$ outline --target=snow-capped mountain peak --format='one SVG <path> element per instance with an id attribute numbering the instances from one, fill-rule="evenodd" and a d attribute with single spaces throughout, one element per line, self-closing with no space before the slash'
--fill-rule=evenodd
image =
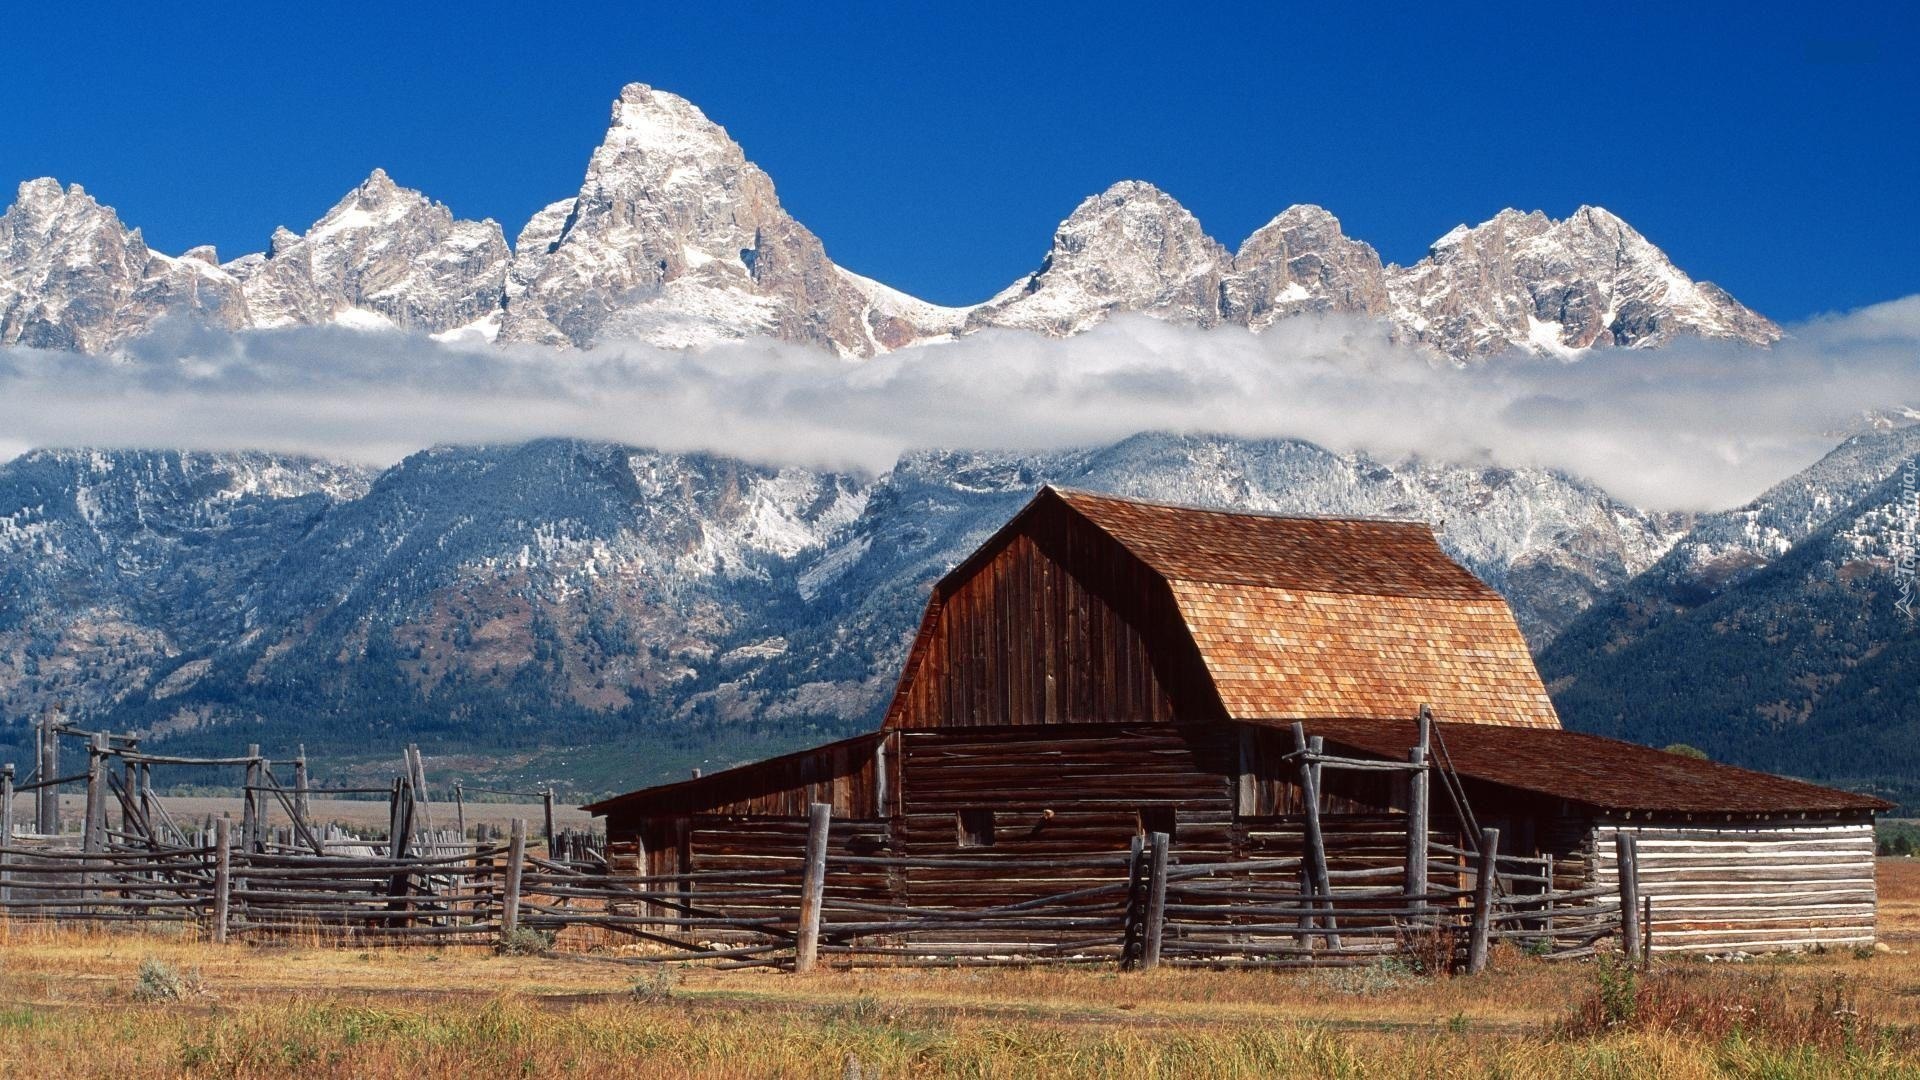
<path id="1" fill-rule="evenodd" d="M 1041 267 L 977 308 L 968 319 L 971 330 L 992 326 L 1030 329 L 1058 336 L 1080 332 L 1115 311 L 1136 311 L 1207 326 L 1217 323 L 1219 282 L 1230 260 L 1226 250 L 1205 232 L 1197 218 L 1169 194 L 1146 182 L 1128 179 L 1082 201 L 1057 230 Z"/>
<path id="2" fill-rule="evenodd" d="M 1691 280 L 1654 244 L 1616 215 L 1600 207 L 1584 206 L 1558 222 L 1539 211 L 1505 210 L 1475 227 L 1458 226 L 1433 243 L 1427 257 L 1407 268 L 1388 268 L 1392 319 L 1411 339 L 1431 343 L 1459 357 L 1481 356 L 1519 345 L 1549 352 L 1568 352 L 1606 346 L 1644 347 L 1665 344 L 1684 334 L 1766 343 L 1779 339 L 1779 328 L 1710 284 Z"/>
<path id="3" fill-rule="evenodd" d="M 770 179 L 719 124 L 686 99 L 638 82 L 622 88 L 575 195 L 550 204 L 528 221 L 511 249 L 492 220 L 467 221 L 377 168 L 304 233 L 276 229 L 266 250 L 221 265 L 202 248 L 178 259 L 160 255 L 82 188 L 46 179 L 27 181 L 0 223 L 0 341 L 95 352 L 110 348 L 172 314 L 232 328 L 332 323 L 575 346 L 625 339 L 678 348 L 761 335 L 861 356 L 999 326 L 1059 335 L 1078 333 L 1118 312 L 1138 312 L 1206 327 L 1227 323 L 1263 330 L 1282 318 L 1333 314 L 1385 320 L 1393 336 L 1468 362 L 1514 348 L 1573 357 L 1596 346 L 1659 346 L 1686 334 L 1767 343 L 1781 331 L 1710 283 L 1693 281 L 1645 237 L 1608 210 L 1585 205 L 1563 220 L 1513 209 L 1445 233 L 1412 267 L 1383 266 L 1377 252 L 1318 205 L 1290 206 L 1229 254 L 1176 199 L 1147 182 L 1127 179 L 1083 200 L 1059 226 L 1037 268 L 982 304 L 961 308 L 933 305 L 835 266 L 817 237 L 782 208 Z"/>
<path id="4" fill-rule="evenodd" d="M 836 272 L 819 240 L 781 208 L 770 179 L 720 127 L 686 99 L 634 82 L 615 100 L 606 137 L 591 157 L 579 192 L 532 273 L 516 274 L 517 286 L 503 331 L 509 339 L 580 345 L 609 338 L 632 337 L 675 346 L 692 346 L 723 338 L 765 335 L 824 345 L 849 354 L 871 354 L 872 335 L 861 320 L 868 302 Z"/>

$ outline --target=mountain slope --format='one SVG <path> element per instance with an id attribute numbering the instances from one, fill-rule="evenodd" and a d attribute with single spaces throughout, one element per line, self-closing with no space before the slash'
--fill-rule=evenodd
<path id="1" fill-rule="evenodd" d="M 1512 598 L 1527 630 L 1543 642 L 1577 610 L 1660 556 L 1679 523 L 1634 512 L 1587 485 L 1552 473 L 1374 461 L 1297 442 L 1147 435 L 1095 450 L 1036 455 L 921 453 L 874 479 L 571 441 L 425 451 L 376 476 L 254 456 L 37 453 L 0 468 L 0 716 L 22 719 L 63 698 L 90 720 L 143 730 L 157 743 L 219 748 L 245 723 L 248 741 L 302 741 L 329 755 L 407 739 L 494 753 L 594 741 L 637 748 L 708 737 L 743 753 L 869 723 L 889 691 L 929 586 L 1047 481 L 1162 499 L 1286 511 L 1416 517 L 1440 523 L 1447 547 Z"/>
<path id="2" fill-rule="evenodd" d="M 1910 780 L 1920 765 L 1920 632 L 1895 607 L 1893 506 L 1901 491 L 1898 469 L 1920 457 L 1920 427 L 1857 437 L 1746 508 L 1707 517 L 1651 568 L 1577 618 L 1541 653 L 1540 665 L 1568 726 L 1657 744 L 1682 740 L 1738 764 L 1889 791 L 1910 805 L 1920 804 L 1920 789 Z"/>

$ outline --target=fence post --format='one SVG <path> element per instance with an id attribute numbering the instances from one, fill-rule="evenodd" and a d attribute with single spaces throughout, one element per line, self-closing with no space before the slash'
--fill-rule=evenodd
<path id="1" fill-rule="evenodd" d="M 553 788 L 549 785 L 543 790 L 544 816 L 544 836 L 549 858 L 558 858 L 554 851 L 555 834 L 554 823 L 554 807 Z"/>
<path id="2" fill-rule="evenodd" d="M 0 903 L 10 899 L 10 880 L 7 865 L 9 855 L 4 849 L 13 845 L 14 823 L 14 785 L 15 767 L 11 762 L 0 767 Z"/>
<path id="3" fill-rule="evenodd" d="M 106 738 L 104 734 L 95 734 L 89 741 L 86 803 L 83 841 L 82 846 L 84 852 L 93 852 L 98 850 L 104 838 L 105 822 L 105 803 L 104 780 Z"/>
<path id="4" fill-rule="evenodd" d="M 1637 864 L 1637 842 L 1634 836 L 1625 832 L 1615 832 L 1616 864 L 1622 916 L 1622 945 L 1629 961 L 1636 962 L 1643 960 Z"/>
<path id="5" fill-rule="evenodd" d="M 1408 763 L 1415 768 L 1409 775 L 1405 872 L 1405 890 L 1411 907 L 1418 914 L 1424 914 L 1427 907 L 1424 897 L 1430 890 L 1428 875 L 1429 812 L 1430 788 L 1425 748 L 1417 746 L 1408 750 Z"/>
<path id="6" fill-rule="evenodd" d="M 821 923 L 828 839 L 832 805 L 825 803 L 812 803 L 809 809 L 809 821 L 796 946 L 795 973 L 811 972 L 817 961 L 819 932 Z"/>
<path id="7" fill-rule="evenodd" d="M 1473 912 L 1469 931 L 1468 974 L 1477 974 L 1484 970 L 1488 959 L 1489 943 L 1493 912 L 1492 905 L 1497 869 L 1499 830 L 1495 828 L 1483 828 L 1477 865 Z"/>
<path id="8" fill-rule="evenodd" d="M 1145 879 L 1144 868 L 1145 841 L 1143 836 L 1136 834 L 1131 838 L 1128 868 L 1128 881 L 1120 963 L 1122 970 L 1130 970 L 1139 963 L 1144 946 Z"/>
<path id="9" fill-rule="evenodd" d="M 1319 812 L 1319 789 L 1320 769 L 1309 758 L 1316 753 L 1314 744 L 1308 740 L 1302 723 L 1296 721 L 1291 726 L 1295 750 L 1299 758 L 1299 782 L 1305 807 L 1304 836 L 1305 845 L 1304 862 L 1312 891 L 1324 899 L 1302 905 L 1310 910 L 1325 905 L 1321 921 L 1324 928 L 1331 931 L 1337 928 L 1331 896 L 1331 885 Z M 1341 947 L 1338 934 L 1330 933 L 1326 937 L 1327 947 L 1336 951 Z"/>
<path id="10" fill-rule="evenodd" d="M 463 783 L 459 780 L 455 780 L 452 785 L 455 806 L 456 826 L 462 840 L 466 838 L 466 826 L 464 814 Z"/>
<path id="11" fill-rule="evenodd" d="M 1159 966 L 1163 947 L 1169 851 L 1169 835 L 1163 832 L 1155 832 L 1149 835 L 1148 844 L 1150 853 L 1147 904 L 1142 962 L 1142 970 L 1153 970 Z"/>
<path id="12" fill-rule="evenodd" d="M 242 846 L 248 852 L 259 850 L 259 805 L 257 800 L 258 790 L 263 778 L 260 763 L 259 744 L 249 744 L 244 775 L 242 818 Z"/>
<path id="13" fill-rule="evenodd" d="M 54 730 L 59 712 L 57 705 L 44 713 L 38 727 L 39 742 L 37 768 L 40 781 L 49 781 L 59 777 L 59 756 L 58 735 Z M 59 791 L 57 786 L 43 784 L 37 791 L 36 808 L 36 831 L 43 835 L 57 836 L 60 831 Z"/>
<path id="14" fill-rule="evenodd" d="M 514 933 L 519 928 L 520 898 L 526 843 L 526 823 L 524 819 L 516 818 L 512 820 L 502 897 L 501 922 L 500 926 L 503 938 Z"/>
<path id="15" fill-rule="evenodd" d="M 324 842 L 320 840 L 312 822 L 310 800 L 310 777 L 308 763 L 303 744 L 298 747 L 294 764 L 294 806 L 301 826 L 315 843 L 315 854 L 324 854 Z"/>
<path id="16" fill-rule="evenodd" d="M 213 844 L 214 848 L 212 939 L 215 944 L 224 944 L 228 941 L 231 895 L 231 867 L 230 822 L 226 817 L 215 819 Z"/>

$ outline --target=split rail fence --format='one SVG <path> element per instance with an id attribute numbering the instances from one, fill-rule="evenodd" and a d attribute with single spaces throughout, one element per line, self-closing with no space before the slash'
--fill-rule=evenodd
<path id="1" fill-rule="evenodd" d="M 1394 955 L 1449 969 L 1480 971 L 1494 942 L 1509 941 L 1548 958 L 1585 956 L 1613 941 L 1631 958 L 1646 950 L 1631 836 L 1620 836 L 1621 885 L 1616 887 L 1517 892 L 1534 861 L 1499 856 L 1497 831 L 1484 830 L 1478 854 L 1430 844 L 1424 877 L 1465 884 L 1410 890 L 1401 867 L 1316 873 L 1311 857 L 1179 865 L 1163 832 L 1140 838 L 1129 852 L 1021 860 L 832 854 L 830 808 L 814 805 L 804 852 L 755 866 L 647 876 L 623 873 L 600 860 L 560 861 L 529 852 L 525 822 L 516 820 L 506 844 L 400 857 L 247 850 L 222 819 L 206 845 L 79 851 L 0 846 L 0 914 L 9 919 L 66 922 L 167 922 L 196 924 L 214 941 L 304 936 L 361 944 L 490 944 L 525 929 L 557 935 L 585 928 L 648 946 L 646 959 L 789 967 L 1071 963 L 1150 969 L 1164 964 L 1288 968 L 1366 964 Z M 899 878 L 985 873 L 1024 876 L 1033 895 L 992 906 L 932 907 L 893 902 L 888 883 Z"/>

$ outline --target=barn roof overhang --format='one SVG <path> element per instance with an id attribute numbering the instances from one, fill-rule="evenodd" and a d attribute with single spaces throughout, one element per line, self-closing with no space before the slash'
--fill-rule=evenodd
<path id="1" fill-rule="evenodd" d="M 885 732 L 875 731 L 687 779 L 635 790 L 584 805 L 580 808 L 599 817 L 614 811 L 643 810 L 652 807 L 713 800 L 724 801 L 737 795 L 749 794 L 770 783 L 777 784 L 786 778 L 793 767 L 817 758 L 828 758 L 838 751 L 869 749 L 885 737 Z"/>
<path id="2" fill-rule="evenodd" d="M 1686 756 L 1602 736 L 1564 730 L 1437 721 L 1430 760 L 1438 767 L 1449 766 L 1463 777 L 1537 795 L 1566 800 L 1606 814 L 1774 816 L 1805 813 L 1870 813 L 1891 809 L 1893 804 L 1875 797 Z M 1308 733 L 1323 736 L 1331 747 L 1366 756 L 1402 760 L 1418 738 L 1417 722 L 1411 719 L 1304 720 Z M 1258 721 L 1262 726 L 1287 726 L 1290 720 Z"/>

